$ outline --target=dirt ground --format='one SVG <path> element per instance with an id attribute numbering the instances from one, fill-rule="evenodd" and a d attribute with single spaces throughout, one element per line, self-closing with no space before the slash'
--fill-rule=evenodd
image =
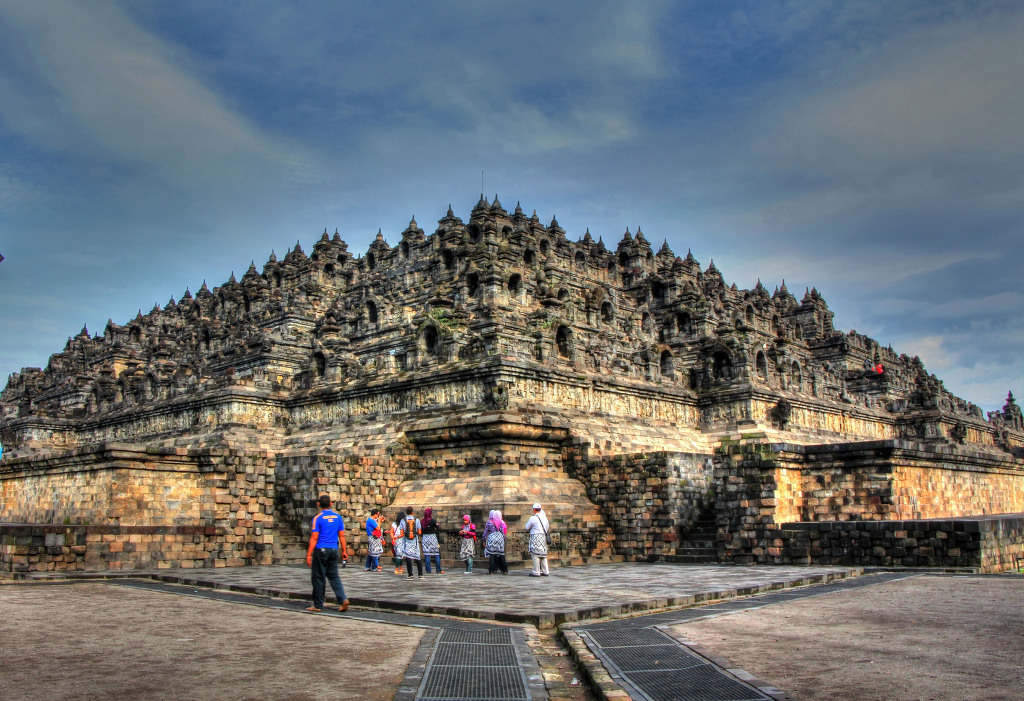
<path id="1" fill-rule="evenodd" d="M 7 701 L 26 699 L 292 699 L 392 699 L 423 632 L 414 628 L 278 610 L 93 583 L 68 585 L 0 585 L 0 696 Z"/>
<path id="2" fill-rule="evenodd" d="M 746 612 L 675 626 L 671 632 L 681 639 L 691 641 L 803 701 L 861 699 L 935 700 L 966 699 L 1024 699 L 1024 578 L 916 576 L 884 584 L 817 596 Z"/>

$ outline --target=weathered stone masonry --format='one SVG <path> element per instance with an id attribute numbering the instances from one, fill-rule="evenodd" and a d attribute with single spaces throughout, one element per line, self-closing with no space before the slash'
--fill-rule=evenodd
<path id="1" fill-rule="evenodd" d="M 768 563 L 863 564 L 894 566 L 972 567 L 995 571 L 1013 566 L 1010 553 L 1020 553 L 1024 547 L 1018 524 L 1024 517 L 1024 465 L 1012 465 L 981 455 L 904 441 L 881 441 L 870 443 L 815 446 L 748 444 L 725 445 L 716 457 L 715 470 L 719 490 L 714 508 L 718 518 L 719 558 L 726 561 Z M 935 543 L 954 530 L 949 519 L 960 517 L 956 531 L 978 534 L 969 548 L 936 548 Z M 916 536 L 908 542 L 906 532 L 912 520 L 915 532 L 928 531 L 926 546 Z M 994 519 L 989 514 L 1001 514 L 1005 522 Z"/>
<path id="2" fill-rule="evenodd" d="M 693 524 L 717 523 L 716 550 L 719 560 L 770 562 L 824 557 L 785 524 L 875 522 L 1024 512 L 1024 417 L 1011 394 L 1001 411 L 989 413 L 949 393 L 918 359 L 898 353 L 863 335 L 834 329 L 831 310 L 815 288 L 797 300 L 784 285 L 773 291 L 727 285 L 720 271 L 627 231 L 613 248 L 586 232 L 573 242 L 559 224 L 480 198 L 465 222 L 449 208 L 429 235 L 413 219 L 392 246 L 380 233 L 362 256 L 353 255 L 339 234 L 321 236 L 308 256 L 299 246 L 212 289 L 205 285 L 94 336 L 84 327 L 46 366 L 12 374 L 0 397 L 0 523 L 3 552 L 0 566 L 14 570 L 256 564 L 300 559 L 316 494 L 326 491 L 340 502 L 355 546 L 369 508 L 435 507 L 446 529 L 468 512 L 478 520 L 499 507 L 514 528 L 524 521 L 533 501 L 543 501 L 571 558 L 673 559 L 685 547 Z M 980 539 L 986 568 L 1014 547 L 1012 528 L 1002 540 Z"/>
<path id="3" fill-rule="evenodd" d="M 271 563 L 275 529 L 273 457 L 251 451 L 241 454 L 228 448 L 178 449 L 169 452 L 143 451 L 121 444 L 103 444 L 95 450 L 81 450 L 49 462 L 44 475 L 29 461 L 10 461 L 11 474 L 1 481 L 5 505 L 22 524 L 0 526 L 0 571 L 111 569 L 238 566 Z"/>

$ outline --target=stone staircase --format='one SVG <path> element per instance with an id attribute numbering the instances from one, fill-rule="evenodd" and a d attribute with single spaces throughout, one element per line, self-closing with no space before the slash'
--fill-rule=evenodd
<path id="1" fill-rule="evenodd" d="M 299 534 L 282 527 L 275 535 L 272 552 L 272 564 L 304 564 L 307 541 Z"/>
<path id="2" fill-rule="evenodd" d="M 675 555 L 668 558 L 671 562 L 688 563 L 712 563 L 717 562 L 717 550 L 716 545 L 717 527 L 713 510 L 705 509 L 687 530 L 683 533 Z"/>

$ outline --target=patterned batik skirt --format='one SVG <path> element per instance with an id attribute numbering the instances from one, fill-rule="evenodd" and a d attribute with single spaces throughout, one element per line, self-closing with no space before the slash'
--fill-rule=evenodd
<path id="1" fill-rule="evenodd" d="M 438 536 L 433 533 L 428 533 L 423 535 L 421 544 L 422 548 L 422 552 L 424 556 L 436 555 L 440 555 Z"/>
<path id="2" fill-rule="evenodd" d="M 505 536 L 499 531 L 493 531 L 488 534 L 485 543 L 484 556 L 496 555 L 505 555 Z"/>
<path id="3" fill-rule="evenodd" d="M 382 555 L 384 551 L 384 546 L 382 538 L 377 537 L 370 535 L 368 538 L 368 554 L 374 557 Z"/>
<path id="4" fill-rule="evenodd" d="M 541 556 L 547 556 L 548 552 L 547 542 L 545 533 L 542 532 L 538 533 L 531 533 L 529 543 L 529 550 L 531 554 Z"/>
<path id="5" fill-rule="evenodd" d="M 416 560 L 420 560 L 420 553 L 419 542 L 417 538 L 408 539 L 408 538 L 402 537 L 400 541 L 401 555 L 402 557 Z"/>
<path id="6" fill-rule="evenodd" d="M 475 552 L 475 540 L 472 538 L 463 538 L 460 544 L 458 559 L 462 560 L 466 560 L 473 557 Z"/>

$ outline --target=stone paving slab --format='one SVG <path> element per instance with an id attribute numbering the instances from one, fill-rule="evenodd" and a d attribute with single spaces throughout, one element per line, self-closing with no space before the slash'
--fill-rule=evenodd
<path id="1" fill-rule="evenodd" d="M 383 610 L 475 618 L 481 621 L 505 621 L 531 624 L 548 630 L 567 622 L 585 622 L 589 626 L 648 626 L 666 616 L 674 620 L 681 614 L 697 614 L 679 609 L 720 601 L 712 608 L 729 607 L 731 598 L 760 594 L 788 598 L 795 587 L 826 584 L 811 590 L 826 589 L 860 580 L 861 568 L 825 567 L 748 567 L 725 565 L 693 565 L 654 563 L 621 563 L 558 568 L 547 578 L 528 577 L 528 570 L 518 570 L 506 575 L 486 575 L 486 571 L 465 575 L 461 570 L 409 580 L 389 572 L 369 573 L 357 566 L 340 570 L 347 594 L 354 606 L 363 607 L 363 616 L 404 617 L 405 613 L 388 613 Z M 26 579 L 76 579 L 80 577 L 149 578 L 213 590 L 212 596 L 238 596 L 232 592 L 298 600 L 295 606 L 304 606 L 310 593 L 309 569 L 297 566 L 259 567 L 87 573 L 76 576 L 39 574 Z M 561 628 L 575 659 L 580 664 L 599 699 L 626 699 L 630 696 L 572 630 Z M 423 641 L 407 673 L 400 696 L 411 701 L 425 677 L 424 668 L 437 645 L 433 638 Z M 531 691 L 531 698 L 545 698 L 549 689 L 538 671 Z M 520 656 L 537 664 L 532 652 Z M 352 609 L 344 616 L 360 616 L 358 610 Z"/>
<path id="2" fill-rule="evenodd" d="M 132 578 L 116 579 L 112 584 L 138 589 L 281 610 L 319 617 L 331 617 L 366 622 L 377 622 L 422 629 L 424 634 L 405 671 L 405 675 L 394 696 L 394 701 L 432 701 L 431 697 L 419 693 L 431 682 L 431 668 L 436 649 L 446 635 L 467 636 L 470 641 L 499 631 L 509 638 L 509 646 L 513 651 L 517 673 L 521 676 L 526 699 L 530 701 L 544 701 L 549 698 L 547 682 L 528 641 L 529 632 L 525 627 L 383 611 L 358 611 L 351 609 L 343 613 L 327 608 L 315 614 L 307 614 L 304 609 L 306 601 L 287 601 L 244 593 L 196 588 Z M 435 692 L 439 686 L 447 692 L 446 699 L 468 699 L 442 680 L 432 680 Z M 471 672 L 475 666 L 472 661 L 462 660 L 455 663 L 449 660 L 446 666 L 449 671 L 455 666 Z M 497 701 L 508 697 L 498 694 L 489 694 L 472 698 Z"/>
<path id="3" fill-rule="evenodd" d="M 723 601 L 681 610 L 673 610 L 616 620 L 584 623 L 563 627 L 560 631 L 573 656 L 600 699 L 627 698 L 670 698 L 674 701 L 695 701 L 753 699 L 791 699 L 785 692 L 722 659 L 707 649 L 678 640 L 672 633 L 673 626 L 835 592 L 850 591 L 912 576 L 906 573 L 878 572 L 860 577 L 838 580 L 818 586 L 773 591 L 741 599 Z M 705 660 L 708 665 L 698 665 L 702 674 L 687 680 L 663 680 L 652 689 L 647 688 L 650 683 L 659 680 L 636 675 L 616 665 L 614 659 L 609 657 L 609 650 L 619 647 L 647 646 L 662 642 L 667 634 L 672 642 Z M 729 677 L 751 689 L 748 696 L 728 681 Z M 713 693 L 716 686 L 721 693 Z"/>
<path id="4" fill-rule="evenodd" d="M 206 590 L 210 597 L 170 596 L 156 591 L 118 586 L 127 579 L 56 585 L 31 583 L 0 587 L 0 698 L 4 701 L 121 701 L 144 700 L 237 701 L 343 699 L 366 701 L 391 701 L 403 686 L 416 652 L 430 645 L 425 627 L 382 625 L 364 616 L 305 614 L 305 602 L 273 600 L 261 608 L 226 605 L 215 597 L 244 595 Z M 148 581 L 153 587 L 173 587 Z M 399 701 L 414 701 L 413 693 Z M 414 693 L 420 682 L 413 679 Z"/>
<path id="5" fill-rule="evenodd" d="M 546 628 L 569 622 L 603 618 L 615 618 L 652 610 L 685 607 L 706 601 L 731 598 L 796 586 L 823 583 L 861 574 L 861 568 L 839 567 L 754 567 L 723 565 L 693 565 L 650 563 L 613 563 L 554 569 L 550 577 L 530 578 L 527 570 L 512 571 L 508 576 L 477 571 L 468 576 L 456 569 L 411 580 L 388 571 L 369 573 L 355 566 L 340 570 L 347 596 L 355 606 L 524 623 Z M 163 581 L 290 598 L 308 598 L 310 593 L 309 569 L 297 565 L 206 569 L 176 569 L 130 573 L 134 576 L 150 576 Z"/>

